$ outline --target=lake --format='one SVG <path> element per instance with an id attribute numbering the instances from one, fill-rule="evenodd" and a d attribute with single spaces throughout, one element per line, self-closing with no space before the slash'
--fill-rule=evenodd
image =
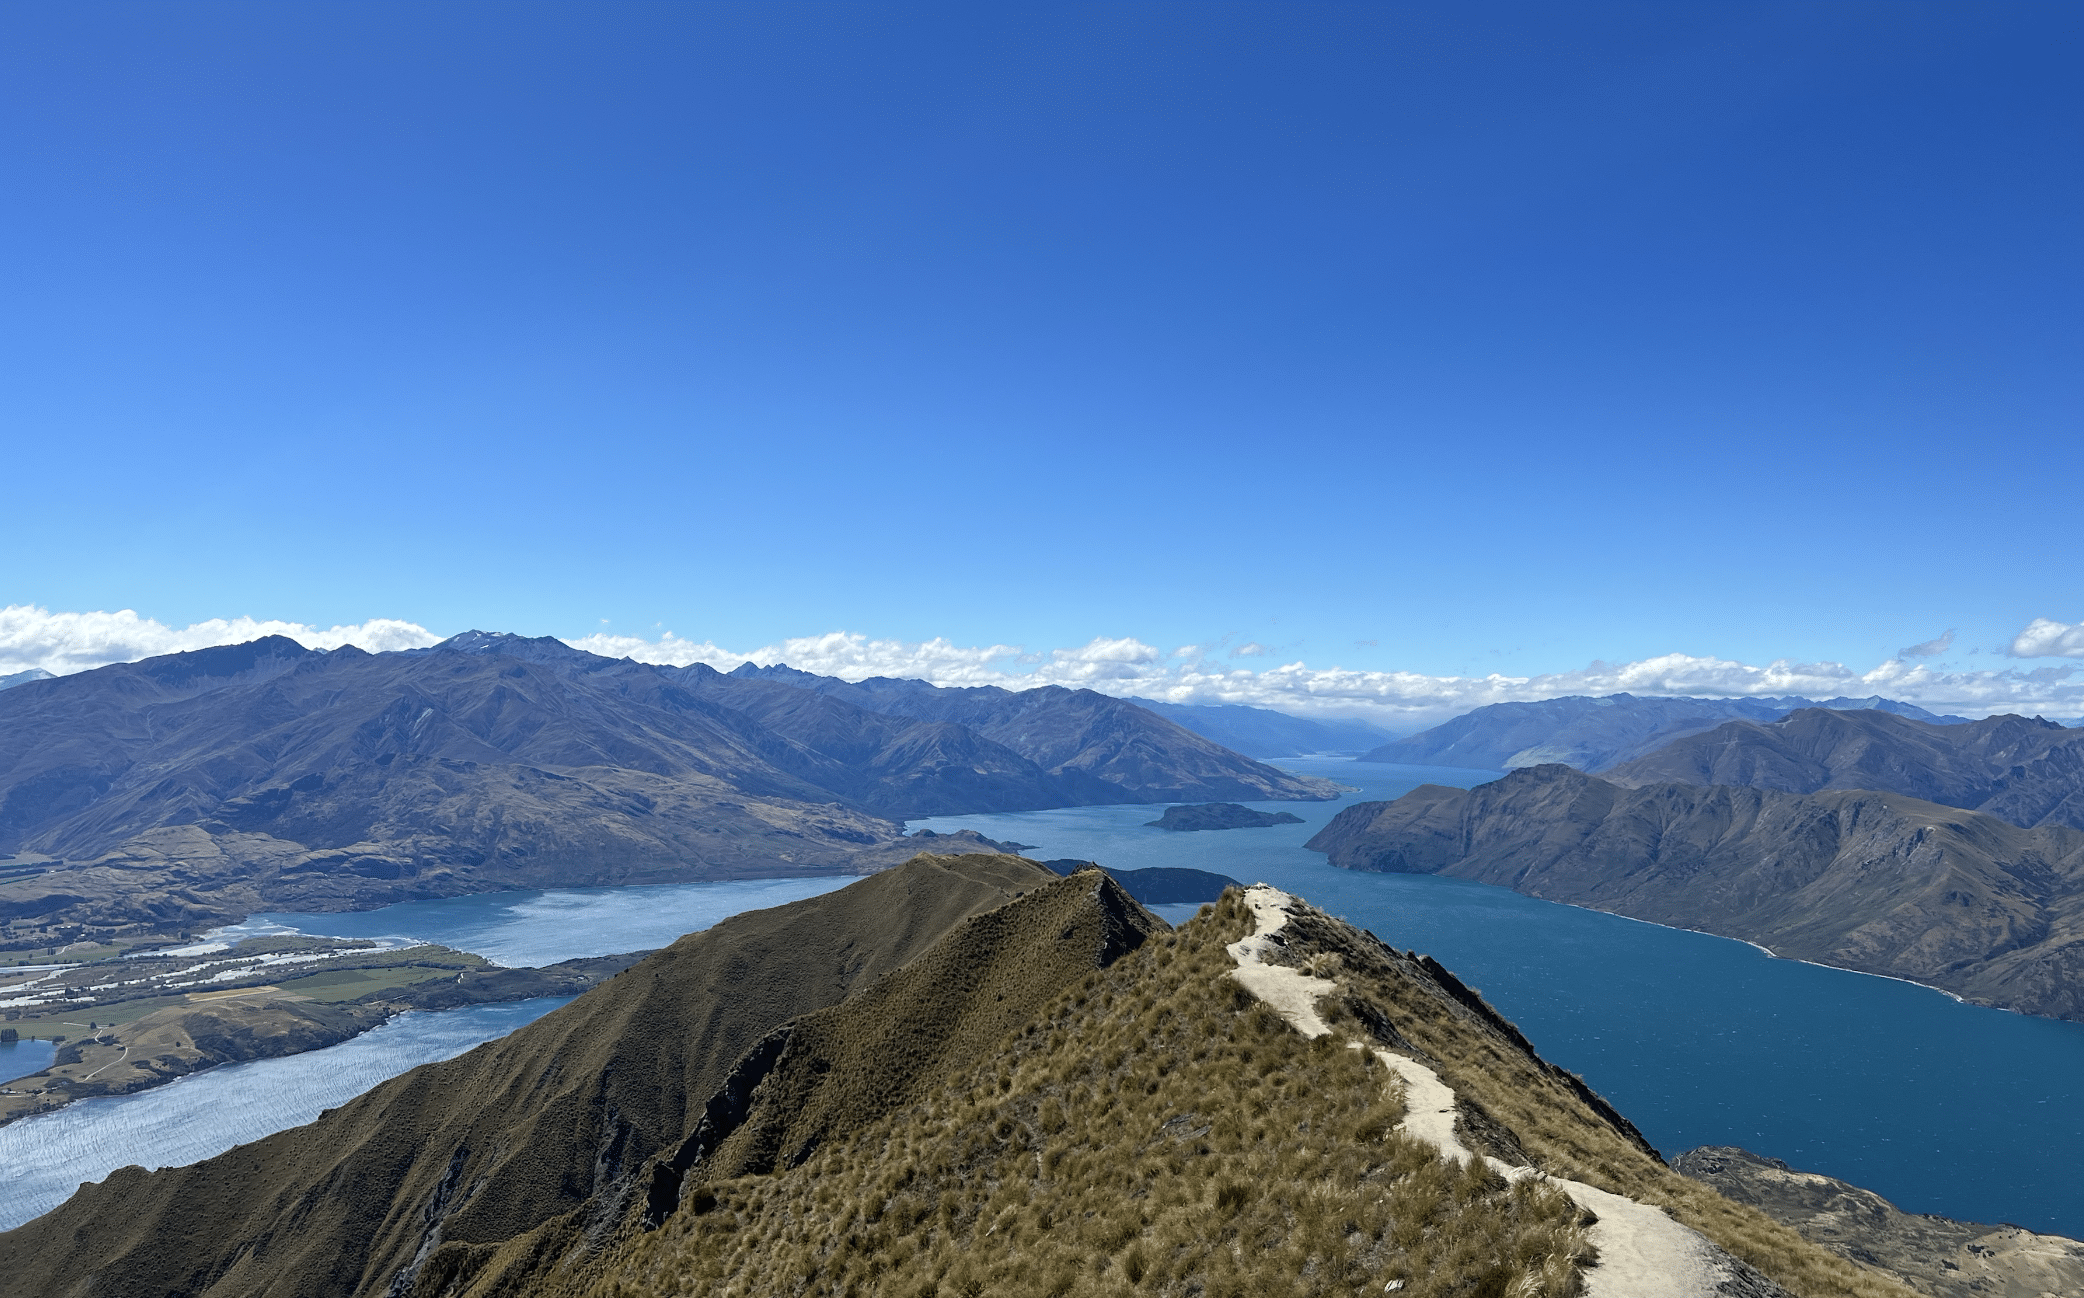
<path id="1" fill-rule="evenodd" d="M 10 1229 L 59 1205 L 83 1182 L 102 1179 L 118 1167 L 135 1164 L 150 1168 L 187 1165 L 281 1130 L 307 1123 L 385 1080 L 418 1065 L 447 1059 L 508 1033 L 565 1003 L 571 998 L 546 998 L 431 1013 L 407 1013 L 340 1045 L 298 1055 L 219 1066 L 131 1096 L 85 1099 L 59 1110 L 0 1127 L 0 1230 Z"/>
<path id="2" fill-rule="evenodd" d="M 1250 803 L 1301 815 L 1304 825 L 1180 834 L 1146 827 L 1156 808 L 1110 807 L 934 818 L 913 825 L 945 832 L 966 828 L 1036 846 L 1031 856 L 1089 858 L 1117 867 L 1186 866 L 1274 884 L 1405 948 L 1433 954 L 1519 1025 L 1547 1058 L 1586 1077 L 1667 1154 L 1701 1144 L 1732 1144 L 1872 1188 L 1907 1209 L 2084 1237 L 2084 1026 L 1976 1007 L 1907 983 L 1771 958 L 1747 944 L 1528 898 L 1503 889 L 1461 880 L 1341 871 L 1301 845 L 1344 804 L 1398 795 L 1426 782 L 1467 786 L 1490 777 L 1479 771 L 1363 764 L 1339 759 L 1284 759 L 1275 765 L 1361 787 L 1334 804 Z"/>
<path id="3" fill-rule="evenodd" d="M 737 913 L 783 905 L 847 885 L 854 875 L 812 878 L 762 879 L 632 887 L 569 888 L 506 892 L 402 903 L 371 911 L 336 913 L 269 913 L 252 915 L 244 923 L 214 930 L 207 937 L 237 941 L 240 937 L 295 932 L 347 938 L 401 938 L 436 943 L 475 953 L 507 967 L 538 967 L 570 959 L 653 949 Z"/>
<path id="4" fill-rule="evenodd" d="M 23 1039 L 15 1041 L 0 1041 L 0 1084 L 31 1075 L 51 1066 L 55 1058 L 56 1046 L 48 1041 Z"/>
<path id="5" fill-rule="evenodd" d="M 1466 786 L 1488 777 L 1482 772 L 1292 758 L 1277 764 L 1360 787 L 1334 804 L 1258 803 L 1304 817 L 1302 826 L 1176 834 L 1144 826 L 1161 808 L 1138 806 L 933 818 L 914 828 L 968 829 L 1037 846 L 1034 856 L 1092 858 L 1117 867 L 1188 866 L 1276 884 L 1401 946 L 1434 954 L 1520 1025 L 1548 1058 L 1585 1076 L 1668 1154 L 1697 1144 L 1735 1144 L 1880 1191 L 1907 1209 L 2084 1236 L 2084 1050 L 2084 1026 L 1971 1007 L 1906 983 L 1773 959 L 1744 943 L 1650 925 L 1459 880 L 1337 871 L 1301 844 L 1344 804 L 1397 795 L 1425 781 Z M 561 1002 L 547 1001 L 406 1016 L 356 1040 L 306 1055 L 215 1069 L 152 1092 L 85 1103 L 0 1129 L 0 1226 L 49 1209 L 76 1185 L 126 1163 L 178 1165 L 302 1121 L 389 1076 L 505 1033 Z M 414 903 L 354 914 L 257 916 L 235 930 L 437 940 L 515 966 L 657 946 L 737 911 L 780 904 L 851 882 L 838 878 L 511 893 Z M 1164 907 L 1168 919 L 1185 920 L 1193 907 Z"/>

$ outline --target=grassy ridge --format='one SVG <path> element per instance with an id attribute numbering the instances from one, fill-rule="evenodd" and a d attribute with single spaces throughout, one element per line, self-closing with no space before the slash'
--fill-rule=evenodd
<path id="1" fill-rule="evenodd" d="M 1347 1040 L 1396 1048 L 1433 1066 L 1461 1096 L 1464 1139 L 1488 1152 L 1657 1204 L 1803 1298 L 1904 1298 L 1908 1291 L 1669 1171 L 1627 1123 L 1570 1076 L 1541 1061 L 1513 1029 L 1446 972 L 1304 907 L 1285 931 L 1281 958 L 1338 981 L 1340 993 L 1320 1003 L 1335 1034 L 1309 1043 L 1233 981 L 1225 945 L 1250 931 L 1251 917 L 1234 892 L 1187 927 L 1092 973 L 912 1103 L 867 1116 L 789 1165 L 734 1163 L 727 1143 L 711 1163 L 691 1169 L 680 1207 L 654 1232 L 631 1219 L 612 1243 L 540 1242 L 527 1263 L 465 1285 L 424 1284 L 416 1294 L 621 1298 L 676 1294 L 939 1296 L 1362 1294 L 1398 1281 L 1409 1295 L 1572 1295 L 1592 1258 L 1581 1211 L 1538 1180 L 1510 1185 L 1478 1163 L 1463 1169 L 1394 1130 L 1404 1111 L 1395 1078 Z"/>

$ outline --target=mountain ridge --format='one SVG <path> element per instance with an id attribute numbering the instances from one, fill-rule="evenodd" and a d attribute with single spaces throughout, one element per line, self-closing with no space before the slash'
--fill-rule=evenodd
<path id="1" fill-rule="evenodd" d="M 739 917 L 685 939 L 500 1042 L 402 1076 L 303 1127 L 185 1168 L 120 1172 L 6 1236 L 0 1295 L 405 1298 L 812 1291 L 1052 1295 L 1254 1293 L 1307 1273 L 1325 1293 L 1404 1291 L 1417 1298 L 1513 1292 L 1562 1298 L 1579 1290 L 1595 1237 L 1625 1269 L 1628 1213 L 1699 1244 L 1700 1280 L 1674 1293 L 1901 1298 L 1904 1289 L 1669 1171 L 1621 1119 L 1436 963 L 1396 950 L 1292 898 L 1271 917 L 1258 889 L 1232 892 L 1179 932 L 1146 915 L 1098 870 L 1053 880 L 1031 861 L 928 857 L 810 901 Z M 1615 1220 L 1593 1223 L 1534 1168 L 1602 1185 Z M 1398 1078 L 1403 1068 L 1452 1088 L 1440 1114 Z M 865 937 L 884 952 L 878 975 L 845 959 Z M 1444 1120 L 1445 1139 L 1485 1152 L 1449 1160 L 1429 1135 Z M 1298 1030 L 1321 1013 L 1335 1036 Z M 1300 1010 L 1279 988 L 1307 987 Z"/>
<path id="2" fill-rule="evenodd" d="M 1486 705 L 1412 736 L 1372 749 L 1357 760 L 1498 770 L 1557 762 L 1593 773 L 1646 754 L 1678 738 L 1705 731 L 1730 720 L 1771 721 L 1797 709 L 1811 707 L 1878 710 L 1930 721 L 1951 721 L 1916 706 L 1875 696 L 1867 699 L 1839 698 L 1820 703 L 1798 698 L 1702 698 L 1619 694 L 1604 696 L 1569 696 L 1547 700 Z"/>
<path id="3" fill-rule="evenodd" d="M 376 656 L 350 647 L 319 653 L 281 636 L 108 667 L 0 692 L 0 849 L 35 864 L 0 880 L 0 945 L 26 946 L 141 929 L 168 931 L 236 918 L 266 906 L 322 911 L 511 888 L 848 872 L 890 864 L 904 817 L 1204 797 L 1315 798 L 1334 796 L 1331 782 L 1290 775 L 1233 753 L 1130 704 L 1086 691 L 970 692 L 951 700 L 920 681 L 867 690 L 799 673 L 818 687 L 601 658 L 554 641 L 471 632 L 429 649 Z M 881 698 L 885 711 L 858 708 L 846 695 Z"/>
<path id="4" fill-rule="evenodd" d="M 1633 788 L 1656 783 L 1729 784 L 1807 793 L 1838 789 L 1882 790 L 1991 815 L 2026 828 L 2051 823 L 2084 830 L 2084 733 L 2044 719 L 2001 714 L 1977 721 L 1937 725 L 1877 711 L 1859 712 L 1800 709 L 1769 723 L 1733 722 L 1675 741 L 1644 756 L 1605 770 L 1604 778 Z"/>

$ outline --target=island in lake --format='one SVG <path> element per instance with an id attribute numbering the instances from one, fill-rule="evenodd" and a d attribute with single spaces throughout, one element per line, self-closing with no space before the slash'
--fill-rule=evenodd
<path id="1" fill-rule="evenodd" d="M 1303 824 L 1301 817 L 1285 812 L 1260 812 L 1235 803 L 1219 803 L 1170 806 L 1158 819 L 1145 824 L 1167 830 L 1184 832 L 1264 827 L 1283 824 Z"/>

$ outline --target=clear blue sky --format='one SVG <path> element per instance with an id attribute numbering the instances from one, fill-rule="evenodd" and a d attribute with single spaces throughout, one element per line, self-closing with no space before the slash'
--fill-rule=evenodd
<path id="1" fill-rule="evenodd" d="M 551 634 L 675 632 L 742 648 L 821 630 L 1044 647 L 1126 634 L 1167 646 L 1234 633 L 1326 667 L 1533 672 L 1669 652 L 1873 660 L 1958 625 L 1964 647 L 1996 643 L 2034 617 L 2084 618 L 2079 536 L 2084 8 L 2072 3 L 1423 4 L 163 3 L 0 7 L 0 461 L 7 483 L 0 601 L 74 610 L 131 608 L 173 624 L 236 614 L 328 624 L 376 616 Z"/>

